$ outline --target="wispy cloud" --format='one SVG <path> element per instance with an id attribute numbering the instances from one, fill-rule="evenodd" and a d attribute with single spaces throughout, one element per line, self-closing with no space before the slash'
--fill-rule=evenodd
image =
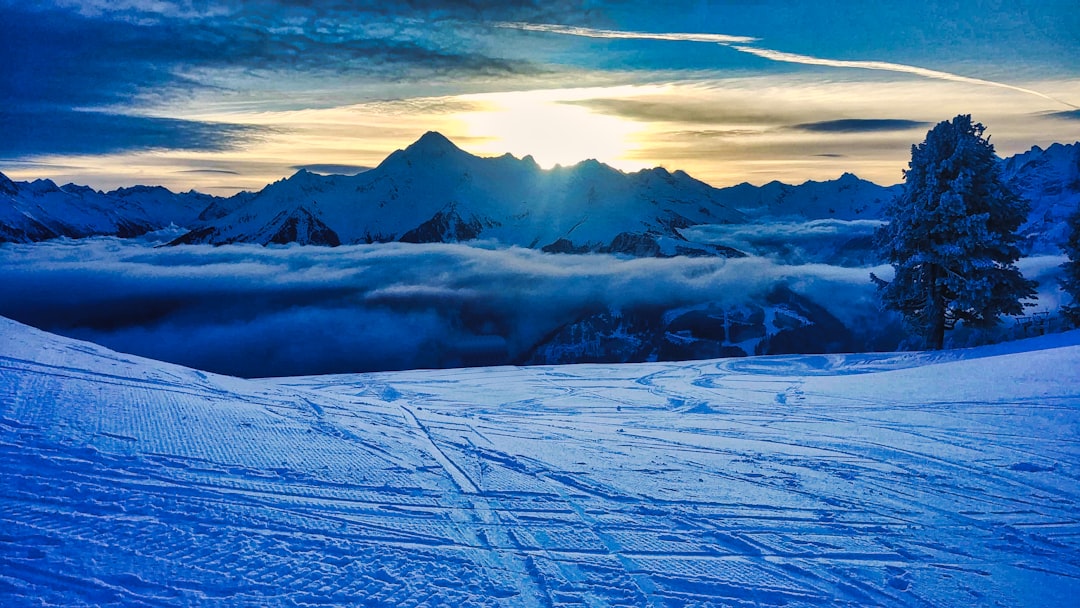
<path id="1" fill-rule="evenodd" d="M 760 40 L 756 38 L 724 34 L 668 33 L 656 33 L 608 30 L 548 24 L 514 23 L 499 23 L 498 27 L 591 38 L 686 41 L 722 44 L 740 52 L 777 62 L 848 69 L 860 69 L 904 73 L 934 79 L 1007 89 L 1035 96 L 1073 108 L 1080 107 L 1039 91 L 1002 82 L 965 76 L 949 72 L 898 63 L 868 60 L 836 60 L 786 52 L 749 45 Z"/>
<path id="2" fill-rule="evenodd" d="M 772 108 L 757 107 L 759 108 L 719 106 L 711 98 L 673 97 L 663 97 L 653 98 L 596 98 L 561 102 L 584 107 L 604 113 L 647 122 L 671 122 L 693 124 L 741 124 L 759 126 L 779 126 L 797 120 L 809 118 L 809 115 L 797 116 L 791 113 L 782 113 Z"/>
<path id="3" fill-rule="evenodd" d="M 982 86 L 998 87 L 1037 96 L 1070 107 L 1077 108 L 1078 106 L 1038 91 L 1005 83 L 965 76 L 947 72 L 891 62 L 858 60 L 834 60 L 741 45 L 731 45 L 734 49 L 773 61 L 806 65 L 886 71 L 911 74 L 923 77 Z"/>
<path id="4" fill-rule="evenodd" d="M 188 170 L 179 170 L 178 173 L 189 174 L 226 175 L 239 175 L 239 172 L 230 170 L 218 169 L 190 169 Z"/>
<path id="5" fill-rule="evenodd" d="M 900 119 L 839 119 L 798 124 L 791 127 L 797 130 L 813 132 L 838 133 L 857 133 L 895 131 L 901 131 L 928 126 L 929 122 Z"/>
<path id="6" fill-rule="evenodd" d="M 1073 110 L 1056 112 L 1049 113 L 1043 115 L 1049 116 L 1055 118 L 1067 120 L 1080 120 L 1080 109 Z"/>
<path id="7" fill-rule="evenodd" d="M 103 154 L 160 149 L 211 151 L 217 152 L 231 149 L 271 131 L 267 128 L 244 125 L 85 111 L 14 110 L 3 113 L 0 119 L 3 135 L 0 139 L 0 155 L 16 158 L 50 154 Z"/>
<path id="8" fill-rule="evenodd" d="M 552 33 L 594 38 L 620 39 L 657 40 L 707 42 L 723 44 L 742 44 L 755 42 L 760 39 L 753 37 L 703 33 L 650 33 L 646 32 L 610 30 L 550 24 L 514 23 L 507 23 L 503 22 L 496 25 L 503 28 Z"/>

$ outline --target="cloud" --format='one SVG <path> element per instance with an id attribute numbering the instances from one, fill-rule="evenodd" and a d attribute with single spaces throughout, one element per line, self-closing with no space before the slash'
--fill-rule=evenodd
<path id="1" fill-rule="evenodd" d="M 393 2 L 378 0 L 262 0 L 225 0 L 194 2 L 190 0 L 54 0 L 53 4 L 73 9 L 85 16 L 107 16 L 142 21 L 164 18 L 203 19 L 210 17 L 233 18 L 244 15 L 259 14 L 272 18 L 278 17 L 292 21 L 302 18 L 316 19 L 360 14 L 368 18 L 393 16 L 437 20 L 443 19 L 488 21 L 513 19 L 540 20 L 558 17 L 570 19 L 588 12 L 587 4 L 576 0 L 518 0 L 514 1 L 494 0 L 397 0 Z"/>
<path id="2" fill-rule="evenodd" d="M 947 72 L 891 62 L 856 60 L 836 60 L 739 45 L 733 45 L 736 50 L 773 61 L 806 65 L 885 71 L 911 74 L 928 78 L 984 86 L 994 87 L 1012 90 L 1032 95 L 1074 108 L 1077 106 L 1038 91 L 1005 83 L 959 75 Z"/>
<path id="3" fill-rule="evenodd" d="M 677 98 L 671 99 L 635 99 L 596 98 L 561 102 L 568 104 L 577 105 L 601 112 L 639 121 L 696 124 L 743 124 L 769 126 L 778 126 L 792 121 L 793 117 L 770 110 L 759 110 L 748 108 L 736 108 L 719 106 L 710 99 Z"/>
<path id="4" fill-rule="evenodd" d="M 877 220 L 848 220 L 823 219 L 803 222 L 777 222 L 728 225 L 703 225 L 690 227 L 681 231 L 685 237 L 694 242 L 726 245 L 756 255 L 764 256 L 783 264 L 830 263 L 851 266 L 865 265 L 875 259 L 871 236 L 884 222 Z"/>
<path id="5" fill-rule="evenodd" d="M 186 170 L 179 170 L 178 173 L 187 174 L 196 174 L 219 175 L 239 175 L 240 173 L 236 171 L 221 169 L 190 169 Z"/>
<path id="6" fill-rule="evenodd" d="M 741 242 L 756 242 L 792 239 L 813 239 L 823 236 L 864 236 L 872 233 L 885 223 L 878 220 L 846 220 L 823 219 L 804 222 L 780 222 L 722 225 L 702 225 L 684 229 L 683 234 L 700 242 L 722 243 L 726 241 L 737 240 Z"/>
<path id="7" fill-rule="evenodd" d="M 1067 120 L 1080 120 L 1080 109 L 1066 111 L 1054 112 L 1043 114 L 1045 116 L 1049 116 L 1049 117 Z"/>
<path id="8" fill-rule="evenodd" d="M 235 124 L 217 123 L 87 111 L 23 111 L 15 110 L 0 114 L 0 155 L 16 158 L 50 154 L 100 154 L 158 149 L 217 151 L 229 150 L 269 132 L 266 128 Z"/>
<path id="9" fill-rule="evenodd" d="M 602 309 L 671 308 L 707 302 L 737 305 L 761 300 L 775 285 L 786 285 L 817 300 L 843 319 L 876 314 L 868 269 L 813 264 L 789 265 L 761 258 L 732 259 L 714 258 L 624 259 L 604 255 L 564 256 L 523 249 L 483 249 L 461 245 L 383 244 L 331 248 L 250 246 L 154 248 L 150 245 L 109 238 L 0 246 L 0 315 L 125 351 L 211 370 L 247 376 L 283 375 L 511 363 L 559 327 Z"/>
<path id="10" fill-rule="evenodd" d="M 621 31 L 548 24 L 518 23 L 498 23 L 498 27 L 528 31 L 551 33 L 594 38 L 618 39 L 655 40 L 706 42 L 725 44 L 750 43 L 760 40 L 754 37 L 720 34 L 698 33 L 652 33 L 633 31 Z"/>
<path id="11" fill-rule="evenodd" d="M 928 122 L 900 119 L 840 119 L 793 125 L 793 129 L 812 132 L 841 133 L 853 133 L 895 131 L 902 131 L 929 126 Z"/>
<path id="12" fill-rule="evenodd" d="M 884 71 L 910 74 L 926 78 L 1007 89 L 1039 97 L 1074 109 L 1078 106 L 1038 91 L 1001 82 L 965 76 L 949 72 L 892 62 L 865 60 L 838 60 L 786 52 L 749 45 L 759 40 L 754 38 L 721 34 L 651 33 L 631 31 L 618 31 L 544 24 L 504 23 L 499 26 L 530 31 L 582 37 L 651 40 L 668 40 L 716 43 L 740 52 L 775 62 L 849 69 Z"/>
<path id="13" fill-rule="evenodd" d="M 256 97 L 260 82 L 273 87 L 275 103 L 288 105 L 294 91 L 298 107 L 310 107 L 313 92 L 322 82 L 334 87 L 343 75 L 354 88 L 365 81 L 384 84 L 414 81 L 488 79 L 541 74 L 545 70 L 525 59 L 494 56 L 471 35 L 480 25 L 449 19 L 474 14 L 489 3 L 481 2 L 344 3 L 272 2 L 68 1 L 29 3 L 0 0 L 0 22 L 6 24 L 0 43 L 0 90 L 5 126 L 16 129 L 19 142 L 6 142 L 5 153 L 14 155 L 92 153 L 164 147 L 217 150 L 249 132 L 235 126 L 216 127 L 207 123 L 147 118 L 156 109 L 209 91 L 218 94 L 242 87 Z M 109 144 L 100 146 L 95 141 L 65 142 L 82 134 L 74 125 L 99 140 L 110 125 L 119 129 Z M 512 3 L 503 16 L 548 14 L 539 8 Z M 425 24 L 423 10 L 439 16 L 439 25 Z"/>

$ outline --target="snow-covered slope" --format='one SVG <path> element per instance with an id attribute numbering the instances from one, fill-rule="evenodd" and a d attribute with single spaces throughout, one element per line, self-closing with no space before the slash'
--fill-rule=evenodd
<path id="1" fill-rule="evenodd" d="M 783 286 L 777 286 L 764 296 L 761 304 L 724 305 L 715 301 L 673 309 L 651 306 L 594 312 L 558 328 L 530 350 L 523 358 L 525 364 L 616 363 L 655 361 L 676 361 L 769 354 L 850 352 L 867 341 L 856 339 L 851 330 L 821 306 Z"/>
<path id="2" fill-rule="evenodd" d="M 72 184 L 58 186 L 50 180 L 15 183 L 0 173 L 0 242 L 34 242 L 63 236 L 77 238 L 99 235 L 131 237 L 174 225 L 184 227 L 196 225 L 199 214 L 217 198 L 194 192 L 175 194 L 162 187 L 139 186 L 103 192 Z"/>
<path id="3" fill-rule="evenodd" d="M 1025 153 L 1005 159 L 1002 164 L 1003 172 L 1020 194 L 1030 202 L 1032 207 L 1028 221 L 1020 230 L 1025 242 L 1027 252 L 1031 254 L 1047 253 L 1054 254 L 1059 252 L 1058 246 L 1067 239 L 1067 227 L 1065 220 L 1069 214 L 1080 208 L 1080 142 L 1066 145 L 1054 144 L 1045 149 L 1035 147 Z"/>
<path id="4" fill-rule="evenodd" d="M 825 219 L 848 220 L 873 219 L 881 218 L 881 206 L 901 192 L 902 185 L 884 187 L 861 179 L 850 173 L 845 173 L 837 179 L 822 182 L 808 181 L 798 185 L 790 185 L 774 181 L 759 187 L 746 183 L 721 190 L 721 200 L 745 213 L 755 220 L 807 221 Z"/>
<path id="5" fill-rule="evenodd" d="M 747 358 L 693 363 L 473 369 L 244 381 L 130 357 L 0 319 L 0 605 L 12 605 L 709 606 L 1072 606 L 1080 589 L 1080 372 L 1080 335 L 1072 333 L 987 349 L 941 353 Z"/>

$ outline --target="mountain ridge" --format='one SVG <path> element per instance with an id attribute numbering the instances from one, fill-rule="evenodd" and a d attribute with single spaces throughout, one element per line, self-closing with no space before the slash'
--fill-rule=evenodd
<path id="1" fill-rule="evenodd" d="M 754 222 L 879 219 L 881 205 L 901 191 L 903 185 L 881 186 L 846 171 L 836 179 L 789 184 L 774 181 L 758 186 L 746 182 L 723 188 L 713 187 L 680 170 L 670 171 L 660 167 L 625 173 L 593 159 L 542 170 L 531 156 L 473 156 L 436 131 L 429 131 L 405 148 L 390 153 L 377 167 L 354 175 L 322 175 L 302 169 L 259 190 L 221 198 L 196 192 L 174 193 L 160 186 L 133 186 L 105 192 L 74 184 L 59 186 L 47 179 L 16 183 L 0 173 L 0 241 L 30 242 L 52 238 L 106 235 L 130 237 L 173 226 L 188 231 L 172 244 L 278 243 L 294 234 L 293 243 L 324 245 L 384 242 L 454 242 L 482 240 L 561 253 L 614 253 L 635 256 L 742 255 L 735 247 L 689 241 L 681 231 L 689 226 Z M 1062 236 L 1061 220 L 1080 199 L 1080 144 L 1040 146 L 1001 160 L 1002 172 L 1033 202 L 1031 220 L 1021 230 L 1028 252 L 1049 252 Z M 291 221 L 295 226 L 281 233 L 282 221 Z"/>

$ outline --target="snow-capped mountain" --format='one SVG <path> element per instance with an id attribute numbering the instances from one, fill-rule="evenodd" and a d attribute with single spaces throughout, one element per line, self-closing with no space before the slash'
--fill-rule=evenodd
<path id="1" fill-rule="evenodd" d="M 102 235 L 132 237 L 171 226 L 189 227 L 197 223 L 200 214 L 217 198 L 195 192 L 176 194 L 162 187 L 137 186 L 104 192 L 73 184 L 59 186 L 47 179 L 16 183 L 0 173 L 0 242 L 31 242 L 60 237 L 78 238 Z"/>
<path id="2" fill-rule="evenodd" d="M 737 209 L 753 220 L 809 221 L 823 219 L 851 220 L 879 218 L 881 206 L 901 192 L 902 184 L 885 187 L 859 178 L 851 173 L 845 173 L 837 179 L 820 182 L 808 181 L 798 185 L 789 185 L 775 180 L 760 187 L 745 183 L 720 190 L 720 198 L 724 203 Z"/>
<path id="3" fill-rule="evenodd" d="M 1080 206 L 1080 142 L 1066 145 L 1055 143 L 1044 150 L 1036 146 L 1027 152 L 1002 160 L 1002 169 L 1005 176 L 1019 193 L 1032 204 L 1028 222 L 1019 229 L 1028 253 L 1058 253 L 1058 245 L 1065 240 L 1067 233 L 1066 218 Z"/>
<path id="4" fill-rule="evenodd" d="M 72 184 L 59 187 L 49 180 L 15 183 L 0 173 L 0 241 L 31 242 L 62 236 L 81 237 L 96 235 L 133 236 L 174 224 L 189 231 L 173 243 L 292 243 L 327 245 L 394 241 L 413 242 L 459 242 L 479 239 L 561 253 L 606 252 L 637 256 L 706 255 L 741 256 L 738 243 L 687 241 L 685 229 L 691 226 L 879 219 L 882 204 L 900 192 L 901 185 L 883 187 L 847 173 L 835 180 L 789 185 L 774 181 L 758 187 L 747 183 L 717 189 L 680 172 L 657 168 L 626 174 L 594 160 L 544 171 L 529 157 L 477 157 L 461 150 L 442 135 L 430 131 L 409 147 L 392 153 L 377 168 L 354 176 L 316 174 L 302 170 L 261 190 L 223 198 L 191 192 L 176 195 L 163 188 L 138 186 L 105 193 Z M 1002 160 L 1002 170 L 1033 207 L 1030 221 L 1022 229 L 1029 253 L 1053 252 L 1064 234 L 1062 219 L 1080 203 L 1080 142 L 1039 148 Z M 863 236 L 852 245 L 862 253 L 848 258 L 864 260 L 871 242 Z"/>
<path id="5" fill-rule="evenodd" d="M 718 190 L 681 172 L 670 173 L 661 168 L 626 174 L 594 160 L 543 171 L 530 156 L 520 159 L 507 155 L 485 159 L 464 152 L 439 133 L 429 132 L 404 150 L 396 151 L 375 169 L 353 176 L 321 176 L 303 170 L 262 190 L 238 209 L 179 239 L 178 243 L 280 242 L 282 217 L 302 216 L 294 241 L 327 244 L 395 241 L 414 242 L 456 242 L 483 239 L 511 245 L 565 252 L 605 251 L 641 255 L 674 255 L 678 253 L 735 253 L 718 247 L 694 246 L 681 237 L 678 229 L 702 223 L 731 223 L 744 221 L 744 215 L 720 201 Z"/>

